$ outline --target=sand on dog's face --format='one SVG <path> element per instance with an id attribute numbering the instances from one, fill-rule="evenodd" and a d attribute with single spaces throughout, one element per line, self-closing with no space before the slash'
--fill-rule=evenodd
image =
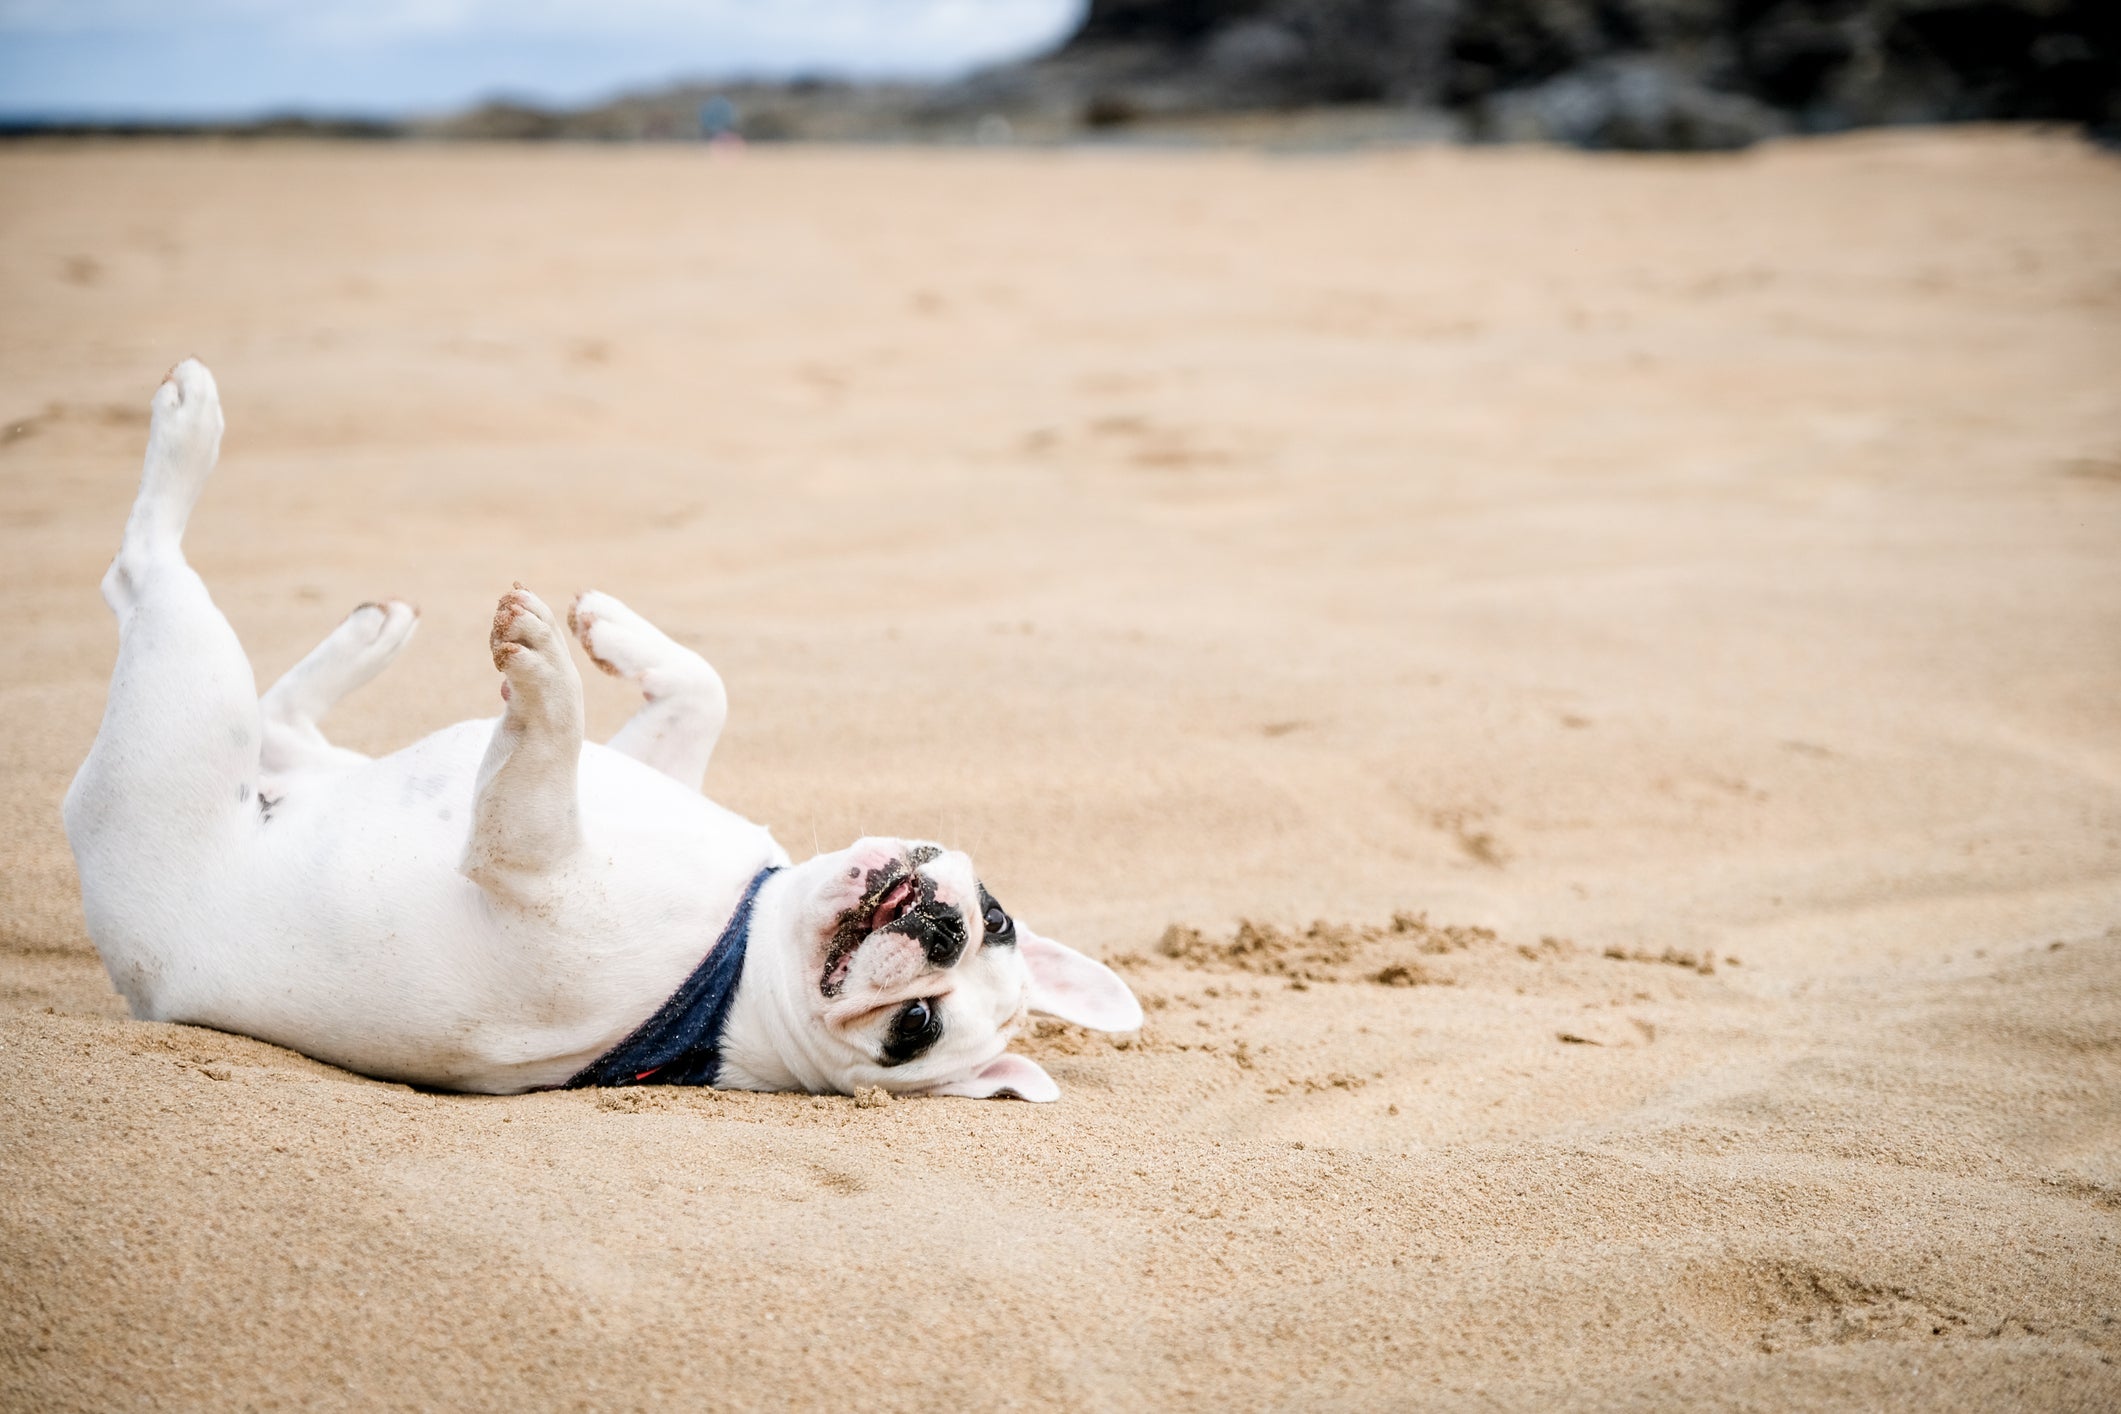
<path id="1" fill-rule="evenodd" d="M 1367 1406 L 1398 1400 L 2094 1406 L 2121 1398 L 2121 603 L 2121 171 L 2071 140 L 1977 131 L 1861 138 L 1695 162 L 1448 151 L 1362 156 L 876 153 L 169 145 L 14 148 L 0 155 L 0 579 L 11 604 L 0 792 L 0 1402 L 21 1408 L 756 1403 Z M 709 789 L 802 852 L 879 831 L 946 841 L 1039 930 L 1124 965 L 1150 1020 L 1129 1045 L 1048 1024 L 1022 1043 L 1061 1083 L 1059 1106 L 640 1092 L 465 1100 L 367 1083 L 236 1037 L 125 1021 L 85 945 L 56 805 L 96 726 L 115 636 L 94 592 L 130 496 L 153 379 L 187 352 L 211 361 L 227 395 L 225 460 L 194 521 L 192 556 L 268 677 L 362 599 L 420 601 L 421 638 L 329 724 L 347 744 L 381 750 L 494 702 L 482 637 L 498 586 L 606 587 L 713 658 L 733 700 Z M 616 726 L 626 694 L 591 682 L 593 729 Z"/>

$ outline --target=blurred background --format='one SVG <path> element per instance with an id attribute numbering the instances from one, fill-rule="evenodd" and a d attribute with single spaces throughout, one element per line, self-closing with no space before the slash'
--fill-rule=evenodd
<path id="1" fill-rule="evenodd" d="M 204 1 L 181 7 L 140 0 L 7 0 L 0 4 L 0 122 L 12 129 L 186 127 L 440 137 L 1004 142 L 1232 140 L 1307 145 L 1440 139 L 1549 140 L 1596 148 L 1731 149 L 1776 135 L 1917 122 L 2029 120 L 2084 124 L 2106 139 L 2121 131 L 2121 7 L 2110 0 L 1126 0 L 536 0 Z"/>

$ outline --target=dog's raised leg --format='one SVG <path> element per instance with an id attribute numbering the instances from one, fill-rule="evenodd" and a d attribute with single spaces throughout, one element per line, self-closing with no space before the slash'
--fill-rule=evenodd
<path id="1" fill-rule="evenodd" d="M 613 749 L 639 759 L 695 790 L 699 789 L 727 715 L 727 694 L 718 673 L 696 652 L 678 644 L 616 598 L 593 589 L 577 596 L 568 619 L 589 658 L 606 672 L 636 684 L 646 701 L 607 744 Z"/>
<path id="2" fill-rule="evenodd" d="M 259 708 L 251 667 L 235 634 L 182 554 L 181 539 L 191 512 L 216 462 L 224 423 L 214 380 L 203 364 L 187 359 L 156 390 L 141 483 L 118 553 L 101 587 L 120 624 L 118 653 L 99 734 L 65 798 L 64 819 L 80 872 L 88 926 L 118 987 L 139 1015 L 159 1015 L 155 935 L 187 912 L 210 908 L 209 892 L 228 862 L 242 857 L 231 836 L 258 829 Z"/>
<path id="3" fill-rule="evenodd" d="M 268 776 L 338 761 L 355 762 L 366 759 L 359 753 L 330 744 L 317 724 L 339 700 L 377 675 L 409 641 L 418 625 L 418 610 L 402 600 L 360 605 L 320 644 L 276 681 L 260 700 L 263 735 L 260 768 Z"/>
<path id="4" fill-rule="evenodd" d="M 497 726 L 478 775 L 470 834 L 462 871 L 496 897 L 519 902 L 538 898 L 549 875 L 574 857 L 581 845 L 577 780 L 583 739 L 582 687 L 558 621 L 543 602 L 519 584 L 499 601 L 489 639 L 495 665 L 503 674 L 504 714 Z"/>

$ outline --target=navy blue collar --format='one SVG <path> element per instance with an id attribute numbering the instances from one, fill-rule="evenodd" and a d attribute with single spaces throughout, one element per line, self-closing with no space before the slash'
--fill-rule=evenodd
<path id="1" fill-rule="evenodd" d="M 722 1035 L 742 971 L 756 897 L 765 881 L 779 869 L 768 865 L 752 878 L 730 919 L 709 953 L 677 991 L 645 1022 L 616 1047 L 569 1079 L 562 1088 L 628 1086 L 646 1084 L 713 1086 L 720 1068 Z"/>

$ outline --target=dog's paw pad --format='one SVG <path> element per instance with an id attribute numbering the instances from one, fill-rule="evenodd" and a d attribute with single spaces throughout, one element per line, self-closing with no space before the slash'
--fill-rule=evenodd
<path id="1" fill-rule="evenodd" d="M 567 618 L 568 626 L 592 662 L 605 673 L 616 676 L 625 676 L 623 668 L 599 648 L 599 626 L 604 625 L 604 637 L 610 637 L 609 624 L 623 607 L 618 601 L 597 591 L 590 590 L 579 593 L 570 606 Z"/>
<path id="2" fill-rule="evenodd" d="M 588 657 L 605 673 L 634 682 L 651 700 L 672 692 L 718 684 L 712 670 L 696 652 L 679 644 L 618 599 L 601 591 L 589 590 L 578 595 L 569 612 L 569 623 Z"/>
<path id="3" fill-rule="evenodd" d="M 617 598 L 600 591 L 588 590 L 577 596 L 568 619 L 586 654 L 607 674 L 637 681 L 658 670 L 670 668 L 698 656 L 677 644 Z"/>
<path id="4" fill-rule="evenodd" d="M 636 680 L 655 664 L 657 641 L 667 642 L 661 634 L 618 599 L 601 591 L 587 590 L 578 595 L 569 611 L 568 622 L 586 655 L 606 674 Z"/>
<path id="5" fill-rule="evenodd" d="M 489 642 L 496 668 L 513 677 L 555 671 L 565 664 L 565 652 L 558 624 L 550 609 L 534 594 L 518 585 L 498 601 Z"/>

